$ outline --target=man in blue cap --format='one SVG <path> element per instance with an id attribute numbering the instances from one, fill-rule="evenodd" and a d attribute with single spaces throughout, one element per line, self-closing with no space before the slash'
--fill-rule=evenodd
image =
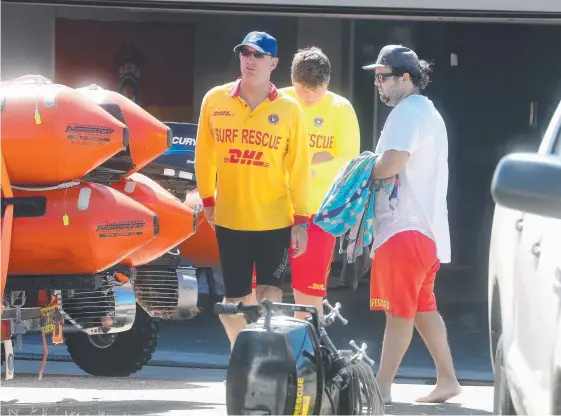
<path id="1" fill-rule="evenodd" d="M 373 179 L 399 178 L 398 203 L 394 211 L 390 209 L 386 195 L 376 195 L 374 240 L 372 248 L 373 260 L 371 271 L 370 310 L 383 310 L 386 314 L 386 326 L 377 381 L 387 403 L 391 401 L 391 387 L 398 368 L 411 340 L 414 326 L 419 331 L 435 362 L 437 373 L 436 387 L 429 395 L 419 398 L 419 402 L 443 402 L 459 394 L 461 389 L 455 374 L 444 323 L 437 310 L 434 292 L 434 282 L 441 263 L 447 263 L 451 260 L 447 202 L 448 172 L 448 143 L 446 127 L 440 114 L 429 99 L 420 94 L 428 86 L 431 67 L 427 62 L 419 59 L 415 51 L 401 45 L 387 45 L 380 52 L 376 62 L 362 68 L 374 72 L 375 82 L 382 102 L 393 108 L 384 125 L 375 153 L 381 155 L 377 160 L 372 173 Z"/>
<path id="2" fill-rule="evenodd" d="M 276 38 L 264 32 L 250 32 L 234 50 L 239 53 L 241 77 L 237 80 L 211 89 L 202 100 L 195 153 L 195 166 L 198 188 L 208 223 L 215 227 L 225 289 L 224 302 L 255 303 L 252 293 L 252 275 L 255 267 L 257 283 L 257 299 L 267 298 L 273 301 L 282 301 L 281 278 L 288 262 L 290 247 L 295 258 L 306 252 L 308 220 L 311 214 L 309 200 L 311 185 L 311 153 L 308 144 L 302 109 L 295 99 L 279 91 L 269 80 L 278 63 Z M 221 316 L 221 320 L 233 347 L 237 334 L 247 324 L 242 316 Z"/>

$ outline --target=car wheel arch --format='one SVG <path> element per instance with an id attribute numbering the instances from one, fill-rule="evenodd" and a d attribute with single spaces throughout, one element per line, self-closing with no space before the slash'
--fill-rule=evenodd
<path id="1" fill-rule="evenodd" d="M 492 359 L 491 361 L 494 367 L 494 359 L 496 355 L 498 342 L 500 337 L 502 333 L 502 318 L 501 303 L 499 283 L 495 277 L 494 282 L 492 288 L 492 292 L 490 312 L 490 343 L 491 355 Z"/>

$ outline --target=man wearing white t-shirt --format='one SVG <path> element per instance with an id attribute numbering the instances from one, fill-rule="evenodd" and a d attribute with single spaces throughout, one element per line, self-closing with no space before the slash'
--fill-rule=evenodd
<path id="1" fill-rule="evenodd" d="M 380 365 L 377 380 L 386 402 L 391 402 L 391 387 L 398 368 L 411 340 L 414 326 L 418 330 L 431 354 L 437 368 L 437 384 L 430 394 L 417 400 L 421 402 L 443 402 L 459 394 L 462 390 L 456 378 L 443 320 L 437 310 L 434 294 L 434 280 L 441 263 L 449 263 L 451 259 L 447 204 L 448 170 L 448 147 L 446 127 L 441 116 L 430 100 L 419 93 L 429 83 L 430 65 L 417 57 L 414 51 L 400 45 L 387 45 L 381 51 L 375 64 L 362 68 L 375 71 L 375 83 L 382 102 L 393 108 L 386 121 L 375 152 L 380 155 L 373 169 L 373 179 L 386 179 L 398 175 L 399 183 L 397 206 L 393 211 L 388 203 L 390 195 L 381 190 L 376 196 L 373 251 L 374 255 L 371 273 L 371 310 L 384 310 L 386 314 L 386 325 Z"/>

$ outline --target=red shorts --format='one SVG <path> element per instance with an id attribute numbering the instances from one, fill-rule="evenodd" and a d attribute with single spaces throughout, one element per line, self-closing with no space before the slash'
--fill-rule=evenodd
<path id="1" fill-rule="evenodd" d="M 376 250 L 371 270 L 370 295 L 370 310 L 382 310 L 404 318 L 413 318 L 417 312 L 424 312 L 436 310 L 436 302 L 434 294 L 434 283 L 436 274 L 441 266 L 436 254 L 436 246 L 433 240 L 418 231 L 404 231 L 393 236 Z"/>
<path id="2" fill-rule="evenodd" d="M 292 288 L 304 294 L 322 297 L 326 295 L 327 283 L 330 272 L 336 238 L 313 223 L 313 215 L 309 222 L 307 251 L 304 254 L 296 258 L 292 258 L 292 248 L 289 258 L 292 276 Z M 252 288 L 256 289 L 255 267 L 252 284 Z"/>

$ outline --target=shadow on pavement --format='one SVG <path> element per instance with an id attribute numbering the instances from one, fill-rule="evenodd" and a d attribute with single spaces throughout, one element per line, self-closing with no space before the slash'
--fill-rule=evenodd
<path id="1" fill-rule="evenodd" d="M 487 309 L 486 302 L 456 302 L 447 292 L 441 292 L 439 310 L 446 324 L 453 357 L 458 376 L 464 382 L 492 382 L 493 378 L 489 352 Z M 331 304 L 342 303 L 341 313 L 350 322 L 346 327 L 337 321 L 327 330 L 337 348 L 346 349 L 352 339 L 358 344 L 366 342 L 368 346 L 368 355 L 378 363 L 380 358 L 385 322 L 385 314 L 379 311 L 373 312 L 369 310 L 369 291 L 367 286 L 361 285 L 356 292 L 344 289 L 330 290 L 328 297 Z M 229 353 L 228 340 L 218 318 L 210 310 L 191 321 L 162 322 L 161 327 L 159 347 L 163 350 L 173 350 L 184 353 L 193 353 L 204 352 L 208 354 L 218 354 L 224 356 Z M 411 345 L 404 358 L 398 374 L 402 377 L 432 379 L 436 376 L 434 364 L 419 334 L 415 331 Z M 293 303 L 293 298 L 287 293 L 283 301 Z"/>
<path id="2" fill-rule="evenodd" d="M 391 404 L 385 406 L 385 414 L 408 415 L 490 415 L 494 413 L 486 411 L 485 410 L 463 407 L 459 404 L 454 403 L 432 404 L 414 404 L 408 403 L 394 402 Z"/>
<path id="3" fill-rule="evenodd" d="M 43 403 L 25 404 L 6 402 L 2 403 L 0 414 L 5 415 L 119 415 L 140 415 L 159 414 L 171 411 L 182 411 L 189 410 L 194 411 L 213 410 L 218 406 L 222 406 L 222 403 L 207 403 L 191 401 L 158 401 L 154 400 L 114 401 L 89 401 L 81 402 L 71 399 L 66 399 L 58 403 Z"/>
<path id="4" fill-rule="evenodd" d="M 462 274 L 448 271 L 439 277 L 436 292 L 438 307 L 446 325 L 457 375 L 462 384 L 493 383 L 493 376 L 489 348 L 487 305 L 483 291 L 474 285 L 473 280 Z M 165 368 L 177 367 L 194 369 L 227 369 L 230 349 L 227 336 L 217 316 L 213 313 L 211 304 L 206 304 L 205 311 L 194 319 L 185 321 L 161 321 L 158 345 L 150 363 L 143 368 L 143 374 L 158 371 L 156 367 Z M 351 339 L 358 344 L 367 343 L 367 353 L 376 363 L 376 371 L 380 358 L 386 315 L 380 311 L 373 312 L 369 310 L 369 294 L 368 281 L 363 281 L 356 292 L 345 289 L 331 288 L 328 293 L 329 302 L 334 306 L 337 301 L 342 304 L 341 313 L 350 322 L 346 327 L 337 321 L 327 330 L 334 343 L 339 349 L 348 349 Z M 435 366 L 419 334 L 415 331 L 411 344 L 400 366 L 397 377 L 421 380 L 429 380 L 433 383 L 436 376 Z M 14 352 L 17 360 L 32 360 L 40 362 L 43 350 L 40 334 L 29 334 L 24 337 L 23 350 Z M 65 345 L 49 345 L 48 373 L 50 363 L 58 361 L 67 362 L 71 361 Z M 213 374 L 208 374 L 197 381 L 221 381 Z M 290 303 L 294 301 L 288 287 L 283 300 Z"/>
<path id="5" fill-rule="evenodd" d="M 25 374 L 18 374 L 16 377 L 8 382 L 2 381 L 2 387 L 25 388 L 36 388 L 47 389 L 52 388 L 61 389 L 90 390 L 92 389 L 113 390 L 176 390 L 205 389 L 208 387 L 199 383 L 203 380 L 177 380 L 162 378 L 156 379 L 125 377 L 99 377 L 76 375 L 60 375 L 50 374 L 44 375 L 43 379 L 39 380 L 37 376 Z M 222 382 L 224 377 L 217 377 L 212 382 Z M 2 405 L 8 402 L 1 400 Z"/>

